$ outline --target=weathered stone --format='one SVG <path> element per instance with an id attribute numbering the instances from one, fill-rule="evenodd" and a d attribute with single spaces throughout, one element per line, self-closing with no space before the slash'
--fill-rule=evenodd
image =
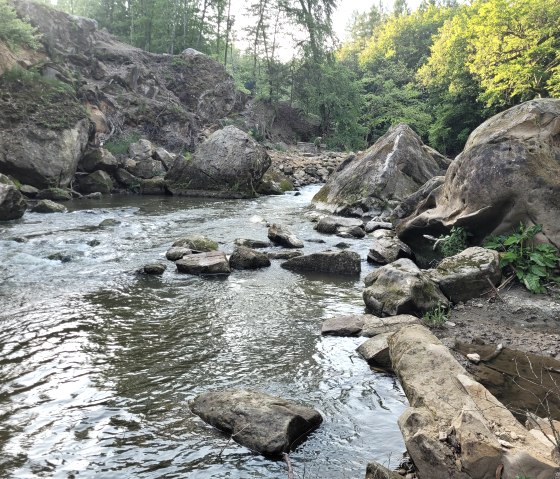
<path id="1" fill-rule="evenodd" d="M 367 465 L 365 479 L 403 479 L 403 476 L 402 476 L 396 472 L 390 470 L 379 464 L 375 462 L 372 462 Z"/>
<path id="2" fill-rule="evenodd" d="M 144 266 L 143 270 L 145 274 L 152 275 L 162 275 L 165 271 L 167 267 L 167 266 L 161 263 L 152 263 Z"/>
<path id="3" fill-rule="evenodd" d="M 204 393 L 196 397 L 190 404 L 191 410 L 205 421 L 213 426 L 232 434 L 232 438 L 238 443 L 266 456 L 278 456 L 284 452 L 288 452 L 321 424 L 322 418 L 318 412 L 308 407 L 299 405 L 291 401 L 269 395 L 261 392 L 240 390 L 224 390 Z"/>
<path id="4" fill-rule="evenodd" d="M 170 170 L 177 156 L 160 147 L 154 149 L 153 155 L 153 159 L 160 161 L 163 165 L 166 171 Z"/>
<path id="5" fill-rule="evenodd" d="M 379 229 L 385 229 L 390 230 L 393 228 L 392 224 L 393 223 L 376 220 L 370 220 L 367 224 L 366 222 L 365 229 L 366 233 L 370 233 L 375 231 Z"/>
<path id="6" fill-rule="evenodd" d="M 218 251 L 211 251 L 207 252 L 188 255 L 175 262 L 178 272 L 196 275 L 229 275 L 231 272 L 230 266 L 225 253 Z"/>
<path id="7" fill-rule="evenodd" d="M 268 228 L 268 238 L 274 243 L 285 247 L 292 248 L 303 248 L 304 246 L 303 242 L 298 238 L 289 230 L 279 225 L 273 224 Z"/>
<path id="8" fill-rule="evenodd" d="M 250 239 L 240 238 L 239 238 L 234 241 L 234 244 L 238 246 L 242 246 L 255 249 L 264 248 L 271 246 L 271 243 L 268 241 Z"/>
<path id="9" fill-rule="evenodd" d="M 133 175 L 129 172 L 123 168 L 119 168 L 115 173 L 115 177 L 119 183 L 123 185 L 129 190 L 135 192 L 139 192 L 142 181 L 143 180 Z"/>
<path id="10" fill-rule="evenodd" d="M 471 247 L 456 255 L 443 259 L 435 269 L 426 271 L 430 278 L 436 283 L 447 298 L 456 303 L 478 297 L 493 285 L 497 285 L 500 281 L 502 276 L 500 265 L 499 252 L 479 247 Z"/>
<path id="11" fill-rule="evenodd" d="M 303 252 L 296 250 L 293 250 L 289 251 L 282 251 L 268 252 L 267 255 L 270 259 L 289 259 L 301 256 L 303 256 Z"/>
<path id="12" fill-rule="evenodd" d="M 191 159 L 178 158 L 166 175 L 169 190 L 174 194 L 183 195 L 214 196 L 235 198 L 242 197 L 252 197 L 256 195 L 256 188 L 271 162 L 266 150 L 247 134 L 233 126 L 229 126 L 215 132 L 203 143 L 196 150 Z"/>
<path id="13" fill-rule="evenodd" d="M 130 173 L 136 177 L 143 179 L 149 179 L 157 177 L 162 177 L 167 173 L 161 161 L 155 160 L 149 158 L 144 160 L 131 160 L 126 163 L 126 168 Z"/>
<path id="14" fill-rule="evenodd" d="M 438 236 L 449 231 L 454 226 L 461 226 L 471 234 L 471 239 L 475 245 L 489 235 L 506 234 L 517 228 L 520 222 L 527 225 L 540 224 L 544 226 L 540 240 L 547 240 L 560 248 L 560 171 L 560 145 L 557 138 L 560 133 L 560 99 L 535 99 L 516 106 L 492 117 L 472 132 L 463 151 L 455 160 L 446 174 L 444 183 L 429 200 L 422 202 L 414 212 L 399 224 L 397 230 L 399 237 L 422 255 L 430 253 L 431 245 L 423 235 Z"/>
<path id="15" fill-rule="evenodd" d="M 357 352 L 367 361 L 370 366 L 382 369 L 388 371 L 392 371 L 391 359 L 389 354 L 388 339 L 393 333 L 383 333 L 372 337 L 363 343 L 357 348 Z"/>
<path id="16" fill-rule="evenodd" d="M 43 189 L 38 191 L 35 197 L 37 199 L 47 199 L 53 201 L 68 201 L 72 199 L 72 194 L 70 190 L 59 188 L 49 188 Z"/>
<path id="17" fill-rule="evenodd" d="M 314 229 L 321 233 L 328 234 L 335 234 L 339 232 L 341 228 L 347 228 L 358 227 L 363 229 L 363 221 L 359 219 L 355 218 L 351 218 L 331 216 L 327 216 L 319 219 L 319 220 L 315 226 Z"/>
<path id="18" fill-rule="evenodd" d="M 166 194 L 166 183 L 163 177 L 154 177 L 156 178 L 144 179 L 142 180 L 140 186 L 140 193 L 144 195 L 162 195 Z"/>
<path id="19" fill-rule="evenodd" d="M 40 190 L 30 185 L 22 185 L 19 190 L 24 195 L 29 198 L 35 198 Z"/>
<path id="20" fill-rule="evenodd" d="M 50 200 L 40 200 L 32 209 L 33 212 L 42 213 L 63 213 L 67 211 L 65 206 L 54 202 Z"/>
<path id="21" fill-rule="evenodd" d="M 334 251 L 326 251 L 324 252 L 314 253 L 293 258 L 288 260 L 281 265 L 283 268 L 299 272 L 311 272 L 335 274 L 346 275 L 359 275 L 361 270 L 361 260 L 359 254 L 354 252 L 348 251 L 332 252 Z"/>
<path id="22" fill-rule="evenodd" d="M 181 247 L 188 248 L 195 251 L 202 252 L 207 252 L 214 251 L 218 249 L 218 244 L 214 241 L 201 234 L 192 234 L 194 235 L 189 235 L 176 240 L 172 245 L 174 247 Z"/>
<path id="23" fill-rule="evenodd" d="M 410 315 L 400 315 L 382 318 L 369 314 L 361 315 L 339 316 L 329 318 L 323 322 L 321 333 L 324 335 L 349 336 L 357 336 L 372 337 L 381 334 L 394 332 L 405 326 L 419 323 L 418 317 Z"/>
<path id="24" fill-rule="evenodd" d="M 424 145 L 417 134 L 406 125 L 401 124 L 392 128 L 361 156 L 344 161 L 330 177 L 324 186 L 314 197 L 312 201 L 337 212 L 347 214 L 353 211 L 355 215 L 358 211 L 378 214 L 390 210 L 406 197 L 414 192 L 429 179 L 444 172 L 449 164 L 448 160 L 434 150 Z"/>
<path id="25" fill-rule="evenodd" d="M 130 144 L 128 151 L 132 159 L 136 161 L 142 162 L 151 159 L 154 152 L 154 146 L 149 140 L 145 139 L 140 139 L 138 142 Z"/>
<path id="26" fill-rule="evenodd" d="M 290 178 L 280 172 L 269 169 L 263 176 L 261 181 L 257 189 L 259 194 L 266 195 L 281 195 L 288 191 L 294 190 L 294 185 Z"/>
<path id="27" fill-rule="evenodd" d="M 395 234 L 392 230 L 384 229 L 376 229 L 371 236 L 373 241 L 367 257 L 368 261 L 375 263 L 382 264 L 392 263 L 393 262 L 400 258 L 410 258 L 412 253 L 409 247 L 397 238 Z"/>
<path id="28" fill-rule="evenodd" d="M 6 176 L 0 173 L 0 221 L 11 220 L 21 218 L 27 209 L 27 203 L 24 197 L 11 180 Z"/>
<path id="29" fill-rule="evenodd" d="M 118 161 L 110 152 L 102 148 L 97 148 L 88 150 L 78 163 L 78 170 L 88 173 L 92 173 L 98 170 L 102 170 L 113 174 L 118 169 Z"/>
<path id="30" fill-rule="evenodd" d="M 172 247 L 166 251 L 166 258 L 171 261 L 176 261 L 182 258 L 186 255 L 188 255 L 192 254 L 192 250 L 188 248 L 184 247 Z"/>
<path id="31" fill-rule="evenodd" d="M 78 188 L 82 193 L 87 194 L 95 192 L 99 192 L 103 194 L 111 193 L 113 186 L 113 182 L 110 176 L 106 171 L 98 170 L 94 172 L 84 176 L 77 177 L 78 181 Z"/>
<path id="32" fill-rule="evenodd" d="M 415 192 L 403 199 L 403 201 L 392 211 L 391 216 L 392 219 L 402 219 L 407 217 L 413 213 L 419 205 L 423 202 L 427 204 L 434 204 L 434 198 L 439 188 L 443 185 L 445 178 L 444 176 L 436 176 L 430 179 Z"/>
<path id="33" fill-rule="evenodd" d="M 266 254 L 244 246 L 237 246 L 230 257 L 230 266 L 234 269 L 256 269 L 270 266 L 271 264 L 270 260 Z"/>
<path id="34" fill-rule="evenodd" d="M 409 314 L 420 316 L 440 305 L 446 306 L 449 304 L 447 299 L 432 280 L 409 259 L 400 259 L 371 272 L 365 279 L 366 288 L 363 293 L 363 298 L 368 310 L 379 316 L 391 316 L 401 314 Z"/>
<path id="35" fill-rule="evenodd" d="M 354 226 L 350 227 L 340 227 L 337 233 L 337 237 L 338 236 L 346 238 L 350 237 L 355 238 L 361 238 L 365 237 L 366 233 L 362 226 Z"/>

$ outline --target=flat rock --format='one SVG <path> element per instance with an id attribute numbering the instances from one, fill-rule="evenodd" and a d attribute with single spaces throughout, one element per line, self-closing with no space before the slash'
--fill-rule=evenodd
<path id="1" fill-rule="evenodd" d="M 281 265 L 283 268 L 299 272 L 311 272 L 335 274 L 346 275 L 359 275 L 361 270 L 361 260 L 359 254 L 351 251 L 344 250 L 335 252 L 331 251 L 320 252 L 293 258 L 288 260 Z"/>
<path id="2" fill-rule="evenodd" d="M 231 272 L 230 266 L 225 253 L 218 251 L 211 251 L 202 253 L 189 255 L 175 262 L 178 272 L 196 275 L 229 275 Z"/>
<path id="3" fill-rule="evenodd" d="M 303 248 L 304 246 L 303 242 L 296 236 L 290 231 L 286 228 L 276 224 L 272 224 L 268 230 L 268 238 L 274 243 L 284 247 L 291 248 Z"/>
<path id="4" fill-rule="evenodd" d="M 230 266 L 234 269 L 256 269 L 270 266 L 271 262 L 266 253 L 259 252 L 250 248 L 242 246 L 237 246 L 230 257 Z"/>
<path id="5" fill-rule="evenodd" d="M 301 256 L 303 256 L 303 252 L 301 251 L 296 250 L 292 250 L 290 251 L 278 251 L 268 252 L 267 255 L 270 259 L 289 259 Z"/>
<path id="6" fill-rule="evenodd" d="M 232 389 L 204 393 L 196 397 L 190 404 L 191 410 L 202 419 L 213 426 L 231 434 L 233 439 L 240 444 L 250 449 L 266 456 L 278 456 L 284 452 L 288 452 L 322 423 L 322 417 L 318 412 L 311 408 L 280 398 L 269 395 L 262 392 Z"/>
<path id="7" fill-rule="evenodd" d="M 385 229 L 389 230 L 393 229 L 393 227 L 392 223 L 383 221 L 376 220 L 372 220 L 368 222 L 367 222 L 365 226 L 365 229 L 366 233 L 370 233 L 379 229 Z"/>
<path id="8" fill-rule="evenodd" d="M 329 318 L 323 322 L 321 332 L 324 335 L 347 336 L 358 336 L 371 337 L 385 333 L 394 332 L 405 326 L 419 323 L 419 319 L 415 316 L 404 314 L 382 318 L 369 314 L 358 315 L 338 316 Z"/>

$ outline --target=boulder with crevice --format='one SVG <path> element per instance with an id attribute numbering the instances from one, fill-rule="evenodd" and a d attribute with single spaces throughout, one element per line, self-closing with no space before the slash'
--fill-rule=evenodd
<path id="1" fill-rule="evenodd" d="M 408 246 L 397 238 L 395 234 L 392 230 L 384 229 L 377 229 L 371 234 L 372 242 L 367 258 L 369 262 L 380 264 L 386 264 L 391 263 L 400 258 L 409 258 L 412 256 L 412 252 Z"/>
<path id="2" fill-rule="evenodd" d="M 282 268 L 298 272 L 308 272 L 355 276 L 360 274 L 361 268 L 361 260 L 359 254 L 355 252 L 345 250 L 340 252 L 327 251 L 309 254 L 292 258 L 281 264 Z"/>

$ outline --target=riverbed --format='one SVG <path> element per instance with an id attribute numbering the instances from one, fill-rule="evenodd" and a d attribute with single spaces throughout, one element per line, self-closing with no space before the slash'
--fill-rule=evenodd
<path id="1" fill-rule="evenodd" d="M 303 188 L 300 195 L 291 194 L 247 200 L 225 200 L 167 197 L 117 196 L 68 202 L 69 213 L 44 215 L 29 212 L 20 220 L 0 225 L 0 477 L 17 478 L 287 478 L 285 462 L 268 460 L 229 440 L 227 436 L 205 424 L 188 410 L 188 401 L 201 392 L 224 387 L 254 388 L 318 408 L 324 418 L 323 425 L 290 455 L 296 478 L 362 478 L 369 460 L 396 465 L 405 446 L 395 421 L 406 406 L 406 398 L 393 376 L 373 372 L 354 350 L 365 339 L 321 337 L 321 321 L 335 315 L 363 312 L 362 278 L 372 268 L 366 261 L 368 241 L 321 235 L 313 230 L 313 224 L 305 216 L 317 186 Z M 298 274 L 281 269 L 278 259 L 270 267 L 257 271 L 235 271 L 227 278 L 201 278 L 177 273 L 173 263 L 165 261 L 165 252 L 177 237 L 199 232 L 219 242 L 221 249 L 231 254 L 235 238 L 267 239 L 265 221 L 286 225 L 305 242 L 305 253 L 338 248 L 341 242 L 363 257 L 361 279 Z M 166 262 L 169 267 L 161 278 L 135 274 L 144 264 L 156 261 Z"/>

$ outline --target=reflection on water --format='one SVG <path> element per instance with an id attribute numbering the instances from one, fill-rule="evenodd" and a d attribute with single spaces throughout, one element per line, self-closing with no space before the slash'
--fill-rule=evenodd
<path id="1" fill-rule="evenodd" d="M 224 434 L 204 424 L 188 410 L 188 401 L 204 390 L 233 386 L 253 388 L 300 401 L 320 410 L 326 421 L 291 457 L 297 478 L 362 478 L 367 460 L 396 461 L 404 447 L 395 420 L 405 406 L 404 396 L 392 377 L 372 373 L 354 351 L 363 339 L 320 337 L 321 320 L 335 314 L 362 312 L 361 282 L 357 279 L 304 276 L 281 269 L 278 260 L 264 270 L 235 272 L 228 279 L 204 279 L 176 273 L 171 262 L 163 277 L 135 276 L 134 271 L 145 263 L 161 259 L 172 241 L 183 234 L 199 232 L 216 239 L 224 251 L 231 252 L 235 237 L 266 239 L 266 228 L 256 217 L 287 225 L 303 240 L 324 239 L 326 244 L 306 241 L 306 253 L 334 247 L 340 238 L 318 235 L 303 215 L 316 188 L 307 188 L 301 196 L 287 196 L 238 201 L 138 197 L 110 198 L 97 202 L 73 202 L 71 213 L 50 215 L 28 214 L 23 219 L 0 227 L 0 476 L 14 478 L 219 478 L 286 478 L 286 464 L 265 459 L 230 441 Z M 365 259 L 368 241 L 344 240 Z M 119 221 L 112 226 L 98 227 L 105 218 Z"/>

